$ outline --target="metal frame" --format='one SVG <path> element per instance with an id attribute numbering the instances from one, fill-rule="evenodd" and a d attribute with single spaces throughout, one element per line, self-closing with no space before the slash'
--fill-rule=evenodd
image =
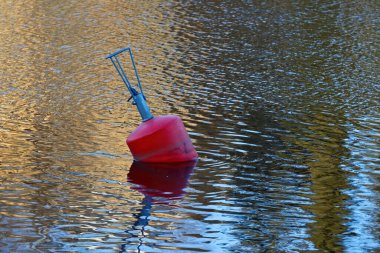
<path id="1" fill-rule="evenodd" d="M 113 64 L 119 75 L 131 94 L 131 98 L 133 98 L 133 102 L 137 107 L 141 116 L 143 121 L 146 121 L 153 118 L 153 116 L 150 112 L 149 108 L 146 103 L 146 98 L 144 94 L 138 74 L 131 49 L 128 47 L 126 47 L 108 55 L 106 58 L 111 60 Z M 128 51 L 133 67 L 138 84 L 138 86 L 140 93 L 132 86 L 117 56 L 126 51 Z"/>

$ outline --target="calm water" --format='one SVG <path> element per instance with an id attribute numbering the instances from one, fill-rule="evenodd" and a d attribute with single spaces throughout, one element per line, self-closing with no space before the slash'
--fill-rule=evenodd
<path id="1" fill-rule="evenodd" d="M 379 2 L 322 1 L 318 3 L 299 1 L 185 1 L 179 2 L 157 1 L 0 1 L 0 204 L 0 252 L 315 252 L 380 252 L 380 186 L 380 139 Z M 124 139 L 140 122 L 138 112 L 126 101 L 129 95 L 105 55 L 128 45 L 133 49 L 142 82 L 154 115 L 176 114 L 181 116 L 200 155 L 199 163 L 172 168 L 142 167 L 134 164 Z"/>

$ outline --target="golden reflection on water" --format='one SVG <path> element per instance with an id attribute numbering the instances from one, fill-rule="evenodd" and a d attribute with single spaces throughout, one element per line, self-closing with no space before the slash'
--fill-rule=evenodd
<path id="1" fill-rule="evenodd" d="M 23 201 L 18 201 L 17 205 L 38 201 L 42 207 L 46 205 L 65 205 L 56 198 L 55 192 L 67 197 L 74 195 L 83 198 L 107 203 L 107 209 L 113 210 L 112 203 L 119 205 L 117 199 L 113 200 L 92 192 L 91 189 L 105 188 L 108 184 L 99 180 L 105 177 L 109 180 L 124 181 L 132 159 L 124 142 L 125 138 L 140 122 L 137 112 L 126 100 L 128 95 L 111 64 L 104 59 L 107 54 L 121 47 L 132 45 L 142 81 L 148 95 L 153 88 L 161 89 L 161 80 L 147 75 L 155 64 L 154 56 L 166 54 L 164 46 L 170 45 L 170 34 L 158 32 L 161 26 L 168 26 L 168 19 L 161 14 L 157 14 L 158 1 L 151 1 L 143 3 L 117 3 L 109 1 L 97 2 L 66 1 L 62 2 L 42 1 L 15 2 L 3 1 L 0 5 L 0 9 L 6 10 L 1 20 L 0 37 L 0 61 L 2 73 L 1 96 L 1 126 L 0 139 L 2 143 L 0 158 L 2 168 L 1 181 L 8 183 L 4 190 L 12 185 L 12 190 L 16 191 L 21 187 L 15 186 L 25 182 L 25 178 L 51 182 L 53 178 L 57 178 L 57 184 L 46 185 L 47 189 L 37 183 L 38 191 L 20 197 Z M 70 173 L 79 173 L 87 176 L 80 176 L 84 191 L 70 190 L 69 185 L 61 184 L 58 178 L 67 178 L 74 186 L 78 177 Z M 121 191 L 122 187 L 109 189 L 109 194 L 120 195 L 127 199 L 136 199 L 136 194 L 129 191 Z M 151 99 L 150 104 L 157 113 L 162 113 L 160 99 Z M 2 210 L 3 215 L 15 215 Z M 16 205 L 11 200 L 6 205 Z M 34 186 L 29 191 L 33 192 Z"/>
<path id="2" fill-rule="evenodd" d="M 294 143 L 310 153 L 310 159 L 306 159 L 305 163 L 310 169 L 310 177 L 312 194 L 308 196 L 313 202 L 313 204 L 305 208 L 311 211 L 315 217 L 315 221 L 309 225 L 310 229 L 311 239 L 317 248 L 327 248 L 339 251 L 343 251 L 340 235 L 346 231 L 345 221 L 343 217 L 349 214 L 345 207 L 345 202 L 348 197 L 343 191 L 350 187 L 347 181 L 348 175 L 342 172 L 341 165 L 344 159 L 349 156 L 348 150 L 341 145 L 337 145 L 336 140 L 340 140 L 342 144 L 347 137 L 347 131 L 339 122 L 346 119 L 342 113 L 329 114 L 319 113 L 308 118 L 308 126 L 304 130 L 298 129 L 294 129 L 294 131 L 304 131 L 304 139 L 293 139 Z M 336 109 L 330 108 L 334 111 Z"/>
<path id="3" fill-rule="evenodd" d="M 128 95 L 125 91 L 111 64 L 103 58 L 106 54 L 118 48 L 131 44 L 135 50 L 140 75 L 144 77 L 153 64 L 154 56 L 165 54 L 163 45 L 170 45 L 170 34 L 158 34 L 157 24 L 167 25 L 167 17 L 146 13 L 147 8 L 156 13 L 159 2 L 152 1 L 141 4 L 115 3 L 109 2 L 97 3 L 92 0 L 88 3 L 75 1 L 69 2 L 34 1 L 28 3 L 28 9 L 23 2 L 14 3 L 2 2 L 1 8 L 7 10 L 2 22 L 0 42 L 6 48 L 0 52 L 1 67 L 4 79 L 1 90 L 8 95 L 1 97 L 3 127 L 12 131 L 2 131 L 1 138 L 4 144 L 13 148 L 6 148 L 2 154 L 3 160 L 21 165 L 32 163 L 33 157 L 40 161 L 45 157 L 58 162 L 63 154 L 70 155 L 81 150 L 87 152 L 106 150 L 112 153 L 118 153 L 122 149 L 127 150 L 123 142 L 127 134 L 131 132 L 139 122 L 135 109 L 125 101 Z M 158 81 L 149 76 L 141 81 L 148 94 Z M 162 107 L 159 99 L 151 99 L 150 104 L 159 114 Z M 109 105 L 99 105 L 99 98 L 108 101 L 115 100 L 114 108 L 108 110 Z M 116 130 L 111 124 L 122 125 L 122 131 Z M 120 159 L 115 159 L 128 168 L 131 158 L 126 164 Z M 100 119 L 109 124 L 96 124 Z M 126 111 L 128 118 L 126 123 Z M 119 9 L 126 11 L 115 11 Z"/>

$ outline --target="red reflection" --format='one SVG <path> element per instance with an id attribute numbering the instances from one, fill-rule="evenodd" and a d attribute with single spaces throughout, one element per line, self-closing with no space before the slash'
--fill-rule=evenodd
<path id="1" fill-rule="evenodd" d="M 134 162 L 131 167 L 128 174 L 128 181 L 136 185 L 131 187 L 147 196 L 154 197 L 164 197 L 170 199 L 178 199 L 182 197 L 184 193 L 184 189 L 187 185 L 191 173 L 196 165 L 197 161 L 188 161 L 190 162 L 174 163 L 148 163 Z"/>

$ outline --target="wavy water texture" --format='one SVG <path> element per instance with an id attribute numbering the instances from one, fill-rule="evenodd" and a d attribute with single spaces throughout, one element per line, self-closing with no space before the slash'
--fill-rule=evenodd
<path id="1" fill-rule="evenodd" d="M 374 252 L 380 248 L 379 219 L 380 118 L 379 113 L 379 3 L 374 1 L 357 2 L 319 1 L 314 3 L 274 1 L 50 1 L 1 1 L 0 6 L 0 171 L 0 252 L 9 252 L 203 252 Z M 141 123 L 138 113 L 127 101 L 129 95 L 112 66 L 104 57 L 115 50 L 126 46 L 132 47 L 140 77 L 154 115 L 176 114 L 182 117 L 200 157 L 198 164 L 188 165 L 142 167 L 134 163 L 124 139 Z"/>

